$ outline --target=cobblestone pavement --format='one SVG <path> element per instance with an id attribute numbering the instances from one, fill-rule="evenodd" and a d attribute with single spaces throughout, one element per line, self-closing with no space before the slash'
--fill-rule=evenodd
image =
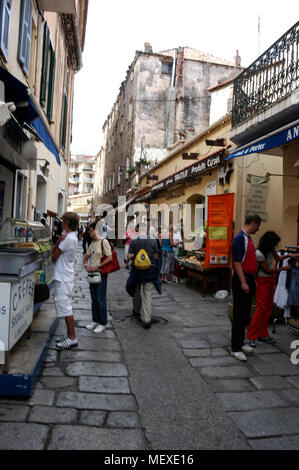
<path id="1" fill-rule="evenodd" d="M 290 342 L 299 338 L 282 324 L 277 327 L 276 346 L 260 343 L 253 354 L 249 355 L 247 363 L 238 362 L 229 355 L 230 323 L 227 314 L 227 300 L 218 300 L 211 296 L 202 297 L 195 282 L 192 287 L 174 284 L 163 286 L 163 294 L 154 296 L 154 324 L 151 329 L 145 331 L 131 315 L 131 300 L 125 292 L 125 283 L 128 272 L 124 269 L 109 276 L 108 291 L 109 324 L 104 333 L 98 335 L 84 328 L 91 318 L 91 303 L 86 276 L 81 267 L 82 249 L 80 245 L 76 266 L 76 278 L 73 304 L 79 347 L 69 351 L 56 352 L 55 339 L 66 331 L 63 321 L 59 323 L 52 341 L 40 376 L 32 396 L 28 399 L 0 398 L 0 449 L 154 450 L 213 449 L 299 449 L 299 366 L 290 363 Z M 54 308 L 52 298 L 42 308 Z M 117 254 L 122 262 L 123 250 L 119 249 Z"/>

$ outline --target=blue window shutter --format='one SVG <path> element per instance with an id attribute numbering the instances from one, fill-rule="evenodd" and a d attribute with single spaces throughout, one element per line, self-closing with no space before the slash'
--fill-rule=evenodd
<path id="1" fill-rule="evenodd" d="M 9 42 L 10 24 L 11 18 L 12 0 L 3 0 L 0 4 L 0 47 L 4 56 L 7 61 L 8 58 L 8 46 Z"/>
<path id="2" fill-rule="evenodd" d="M 29 71 L 30 55 L 31 35 L 32 23 L 32 5 L 31 0 L 22 0 L 22 4 L 20 22 L 19 38 L 18 59 L 20 63 L 25 74 L 28 75 Z"/>

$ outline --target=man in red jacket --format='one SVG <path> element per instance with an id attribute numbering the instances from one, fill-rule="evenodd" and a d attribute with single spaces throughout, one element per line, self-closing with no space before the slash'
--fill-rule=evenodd
<path id="1" fill-rule="evenodd" d="M 242 362 L 247 360 L 244 352 L 252 352 L 253 350 L 248 344 L 244 344 L 245 336 L 245 328 L 250 315 L 252 300 L 254 296 L 256 284 L 255 279 L 258 267 L 254 245 L 250 235 L 255 234 L 259 229 L 261 222 L 261 218 L 256 214 L 246 216 L 244 227 L 235 237 L 232 244 L 232 249 L 233 267 L 234 271 L 232 279 L 233 305 L 233 314 L 231 344 L 231 355 Z"/>

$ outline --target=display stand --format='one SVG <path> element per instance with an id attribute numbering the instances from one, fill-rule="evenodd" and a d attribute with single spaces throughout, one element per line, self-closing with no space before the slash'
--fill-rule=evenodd
<path id="1" fill-rule="evenodd" d="M 22 396 L 27 397 L 32 394 L 35 383 L 38 378 L 51 341 L 52 336 L 57 326 L 57 321 L 55 310 L 48 304 L 47 308 L 43 309 L 34 318 L 31 327 L 31 334 L 29 340 L 25 334 L 10 353 L 9 364 L 9 371 L 6 375 L 0 365 L 0 396 Z"/>
<path id="2" fill-rule="evenodd" d="M 50 288 L 52 277 L 50 230 L 39 222 L 31 222 L 19 219 L 7 218 L 1 226 L 0 233 L 0 395 L 29 396 L 32 392 L 32 388 L 37 378 L 49 344 L 50 338 L 56 325 L 56 317 L 53 308 L 49 309 L 45 317 L 43 308 L 40 312 L 42 303 L 34 304 L 36 287 L 46 283 Z M 39 301 L 43 299 L 40 295 Z"/>

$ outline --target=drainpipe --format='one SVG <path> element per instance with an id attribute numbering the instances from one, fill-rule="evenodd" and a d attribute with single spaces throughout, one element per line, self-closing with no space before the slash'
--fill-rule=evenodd
<path id="1" fill-rule="evenodd" d="M 173 64 L 172 71 L 171 86 L 172 88 L 175 84 L 175 77 L 176 67 L 176 63 L 177 49 L 175 49 L 174 52 Z"/>

